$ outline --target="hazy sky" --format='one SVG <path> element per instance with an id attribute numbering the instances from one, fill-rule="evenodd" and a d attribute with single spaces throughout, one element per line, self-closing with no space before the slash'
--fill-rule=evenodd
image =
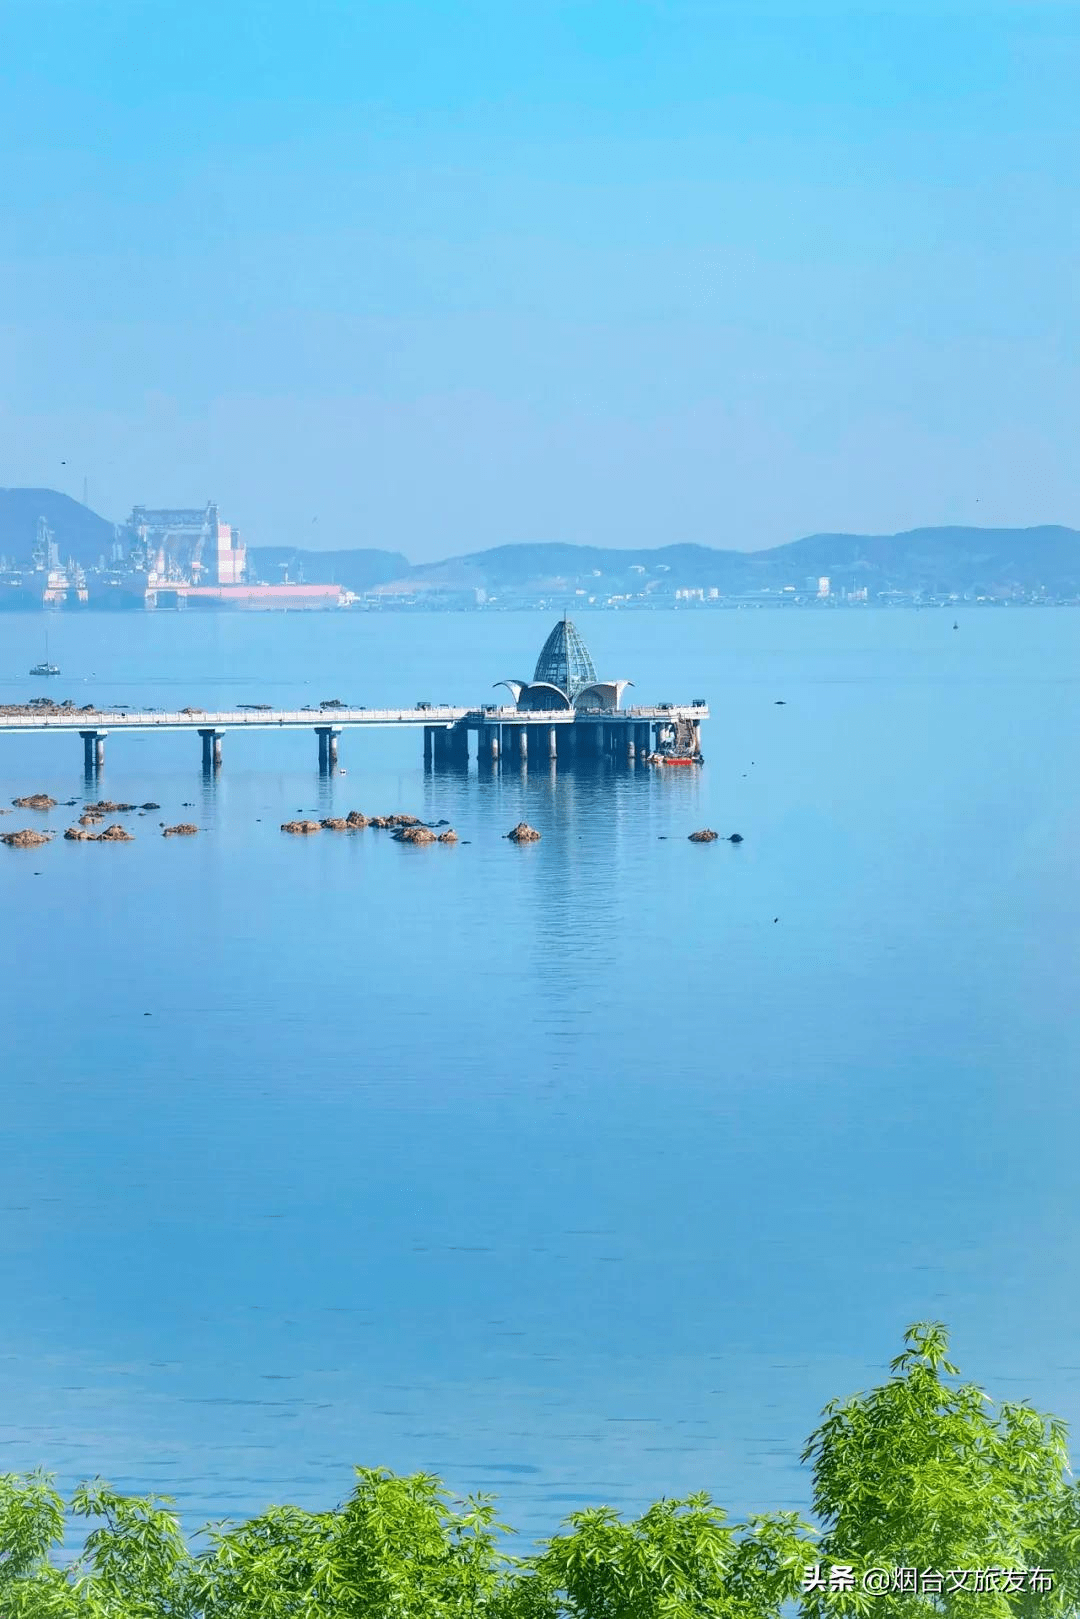
<path id="1" fill-rule="evenodd" d="M 134 504 L 218 502 L 251 543 L 390 546 L 420 560 L 504 542 L 551 540 L 640 545 L 687 541 L 754 548 L 825 528 L 879 532 L 937 522 L 1080 524 L 1080 392 L 1077 381 L 1080 4 L 1046 0 L 905 0 L 888 9 L 844 0 L 492 0 L 0 0 L 0 485 L 54 485 L 119 518 Z"/>

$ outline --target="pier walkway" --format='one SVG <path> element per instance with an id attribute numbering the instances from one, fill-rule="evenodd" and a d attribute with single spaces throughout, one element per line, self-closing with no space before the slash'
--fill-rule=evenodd
<path id="1" fill-rule="evenodd" d="M 476 734 L 475 757 L 495 763 L 505 753 L 524 763 L 530 754 L 550 759 L 618 754 L 630 760 L 647 755 L 653 747 L 682 734 L 697 742 L 699 724 L 710 716 L 707 707 L 700 703 L 614 709 L 557 708 L 524 710 L 516 706 L 292 709 L 243 708 L 219 711 L 98 710 L 33 707 L 0 713 L 0 735 L 37 734 L 73 734 L 82 739 L 86 771 L 97 774 L 104 766 L 106 737 L 123 733 L 170 731 L 195 733 L 201 740 L 203 767 L 212 771 L 222 765 L 222 738 L 229 732 L 280 730 L 312 730 L 317 738 L 320 768 L 331 769 L 337 764 L 339 737 L 344 730 L 372 730 L 407 727 L 423 730 L 425 763 L 462 763 L 470 758 L 470 736 Z"/>
<path id="2" fill-rule="evenodd" d="M 311 729 L 317 737 L 320 770 L 329 771 L 337 765 L 339 738 L 343 731 L 409 727 L 423 730 L 425 766 L 468 766 L 471 735 L 476 735 L 476 757 L 481 764 L 493 766 L 506 754 L 524 766 L 530 755 L 549 760 L 611 756 L 633 763 L 668 747 L 682 760 L 700 760 L 700 724 L 710 716 L 703 700 L 686 705 L 620 706 L 630 680 L 601 681 L 576 627 L 564 616 L 547 637 L 531 680 L 509 678 L 496 684 L 509 692 L 513 702 L 465 708 L 419 704 L 409 708 L 346 707 L 328 701 L 317 708 L 279 709 L 253 704 L 212 712 L 190 707 L 177 711 L 81 708 L 41 701 L 0 709 L 0 734 L 77 733 L 83 742 L 85 770 L 91 776 L 103 769 L 107 736 L 127 732 L 192 731 L 201 739 L 203 769 L 211 773 L 222 766 L 222 738 L 229 732 Z"/>

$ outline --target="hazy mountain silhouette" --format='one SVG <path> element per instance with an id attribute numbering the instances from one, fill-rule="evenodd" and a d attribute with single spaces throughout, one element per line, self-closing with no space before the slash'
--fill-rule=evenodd
<path id="1" fill-rule="evenodd" d="M 882 590 L 922 591 L 935 594 L 1044 589 L 1054 596 L 1080 595 L 1080 532 L 1057 525 L 1023 528 L 928 527 L 890 535 L 814 534 L 767 550 L 747 552 L 684 544 L 635 550 L 558 543 L 506 545 L 413 567 L 401 552 L 357 548 L 318 551 L 277 546 L 251 546 L 250 557 L 260 578 L 272 584 L 282 577 L 282 564 L 311 583 L 338 583 L 357 592 L 397 582 L 404 589 L 556 592 L 582 589 L 592 593 L 640 592 L 646 583 L 715 588 L 723 595 L 793 586 L 804 590 L 809 580 L 828 575 L 834 589 L 867 587 L 871 595 Z M 41 516 L 53 531 L 63 560 L 73 556 L 86 567 L 111 551 L 114 525 L 68 496 L 53 490 L 0 489 L 0 553 L 28 563 Z"/>
<path id="2" fill-rule="evenodd" d="M 921 590 L 933 593 L 966 592 L 1015 587 L 1031 590 L 1042 586 L 1054 594 L 1067 595 L 1080 591 L 1080 532 L 1048 526 L 1026 529 L 926 528 L 887 536 L 816 534 L 763 551 L 743 552 L 683 544 L 646 550 L 627 550 L 557 544 L 506 546 L 411 569 L 408 580 L 449 587 L 477 586 L 490 590 L 553 587 L 640 591 L 643 580 L 662 580 L 672 585 L 714 587 L 726 595 L 793 585 L 802 590 L 809 580 L 828 575 L 834 588 Z"/>
<path id="3" fill-rule="evenodd" d="M 354 592 L 361 592 L 394 580 L 411 571 L 408 559 L 401 553 L 375 549 L 355 549 L 319 552 L 286 547 L 258 546 L 249 549 L 249 559 L 263 582 L 270 584 L 281 582 L 287 569 L 289 580 L 295 582 L 301 574 L 306 583 L 337 583 Z"/>
<path id="4" fill-rule="evenodd" d="M 29 562 L 34 545 L 39 518 L 44 517 L 58 545 L 61 559 L 66 562 L 72 556 L 84 566 L 95 566 L 102 555 L 109 557 L 115 534 L 114 525 L 68 495 L 49 489 L 0 488 L 0 553 L 21 562 Z"/>

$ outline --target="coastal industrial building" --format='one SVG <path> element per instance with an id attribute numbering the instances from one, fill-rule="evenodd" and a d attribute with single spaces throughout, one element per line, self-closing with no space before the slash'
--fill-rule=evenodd
<path id="1" fill-rule="evenodd" d="M 222 521 L 216 504 L 208 503 L 204 508 L 186 509 L 135 507 L 122 530 L 132 562 L 146 571 L 148 583 L 171 582 L 197 587 L 202 585 L 233 586 L 244 583 L 246 568 L 246 550 L 233 526 Z"/>
<path id="2" fill-rule="evenodd" d="M 151 609 L 228 607 L 246 610 L 288 609 L 299 610 L 340 606 L 343 593 L 338 585 L 279 582 L 267 584 L 254 579 L 247 558 L 247 551 L 236 528 L 222 520 L 217 505 L 209 502 L 204 508 L 135 508 L 120 531 L 128 553 L 129 569 L 118 581 L 119 589 L 142 596 L 139 604 Z"/>

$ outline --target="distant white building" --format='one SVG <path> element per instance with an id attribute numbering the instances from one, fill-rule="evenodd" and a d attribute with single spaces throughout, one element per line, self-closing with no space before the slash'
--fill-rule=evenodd
<path id="1" fill-rule="evenodd" d="M 827 576 L 822 576 L 818 578 L 817 587 L 817 594 L 819 599 L 824 599 L 830 597 L 830 578 Z"/>

